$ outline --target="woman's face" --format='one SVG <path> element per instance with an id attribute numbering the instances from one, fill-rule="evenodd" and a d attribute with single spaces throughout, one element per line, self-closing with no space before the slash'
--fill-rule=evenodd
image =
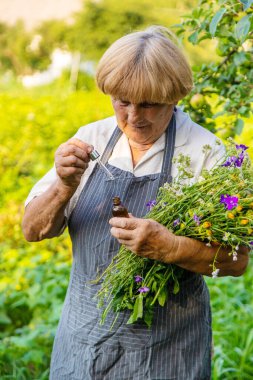
<path id="1" fill-rule="evenodd" d="M 132 142 L 143 145 L 152 145 L 163 133 L 166 129 L 173 113 L 174 105 L 148 103 L 134 104 L 124 100 L 112 98 L 112 103 L 115 113 L 118 125 L 118 126 Z"/>

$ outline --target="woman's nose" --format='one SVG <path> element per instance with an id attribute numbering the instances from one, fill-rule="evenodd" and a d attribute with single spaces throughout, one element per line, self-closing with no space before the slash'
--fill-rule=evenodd
<path id="1" fill-rule="evenodd" d="M 140 107 L 137 106 L 139 105 L 130 104 L 128 108 L 128 121 L 132 123 L 135 123 L 141 120 L 142 116 L 142 113 Z"/>

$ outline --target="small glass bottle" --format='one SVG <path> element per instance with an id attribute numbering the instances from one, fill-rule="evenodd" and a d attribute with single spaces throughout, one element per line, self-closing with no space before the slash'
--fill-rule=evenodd
<path id="1" fill-rule="evenodd" d="M 113 197 L 113 201 L 112 214 L 114 217 L 129 217 L 128 211 L 126 207 L 121 203 L 120 197 L 116 196 L 117 197 Z"/>

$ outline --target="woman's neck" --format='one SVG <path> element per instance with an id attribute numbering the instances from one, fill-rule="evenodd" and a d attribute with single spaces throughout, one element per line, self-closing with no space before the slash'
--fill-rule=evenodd
<path id="1" fill-rule="evenodd" d="M 153 144 L 139 144 L 129 139 L 129 144 L 131 151 L 132 155 L 133 167 L 135 167 L 140 160 L 150 148 Z"/>

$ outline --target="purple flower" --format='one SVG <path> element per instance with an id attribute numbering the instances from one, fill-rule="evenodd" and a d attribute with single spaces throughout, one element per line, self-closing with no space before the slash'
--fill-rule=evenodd
<path id="1" fill-rule="evenodd" d="M 236 163 L 237 157 L 235 156 L 231 156 L 230 158 L 229 156 L 225 163 L 220 166 L 222 166 L 226 167 L 231 166 Z"/>
<path id="2" fill-rule="evenodd" d="M 220 197 L 220 203 L 224 204 L 227 210 L 231 210 L 236 207 L 237 207 L 238 203 L 238 197 L 234 196 L 229 196 L 227 193 L 226 195 L 222 194 Z"/>
<path id="3" fill-rule="evenodd" d="M 180 223 L 180 218 L 176 218 L 178 219 L 174 220 L 173 225 L 175 227 L 179 225 Z"/>
<path id="4" fill-rule="evenodd" d="M 241 167 L 244 159 L 245 158 L 244 153 L 244 151 L 249 147 L 245 147 L 247 148 L 243 149 L 239 155 L 240 156 L 234 156 L 228 157 L 224 164 L 220 165 L 226 167 L 232 166 L 237 167 Z M 239 145 L 244 147 L 246 146 L 244 145 Z M 237 146 L 239 146 L 238 144 Z"/>
<path id="5" fill-rule="evenodd" d="M 156 200 L 152 200 L 150 201 L 145 205 L 149 208 L 149 212 L 156 204 Z"/>
<path id="6" fill-rule="evenodd" d="M 134 279 L 136 283 L 142 282 L 143 278 L 139 275 L 135 275 L 137 276 L 134 276 Z"/>
<path id="7" fill-rule="evenodd" d="M 242 151 L 237 158 L 234 164 L 234 166 L 239 167 L 241 167 L 242 164 L 244 159 L 244 154 Z"/>
<path id="8" fill-rule="evenodd" d="M 200 225 L 200 219 L 202 218 L 199 217 L 195 214 L 194 213 L 193 220 L 197 223 L 195 224 Z"/>
<path id="9" fill-rule="evenodd" d="M 242 151 L 244 151 L 248 149 L 250 147 L 245 146 L 247 145 L 241 144 L 240 145 L 236 145 L 236 148 L 237 150 L 242 149 Z"/>
<path id="10" fill-rule="evenodd" d="M 253 248 L 253 241 L 252 241 L 250 242 L 249 243 Z"/>
<path id="11" fill-rule="evenodd" d="M 140 288 L 137 290 L 141 293 L 146 293 L 151 289 L 145 286 Z"/>

